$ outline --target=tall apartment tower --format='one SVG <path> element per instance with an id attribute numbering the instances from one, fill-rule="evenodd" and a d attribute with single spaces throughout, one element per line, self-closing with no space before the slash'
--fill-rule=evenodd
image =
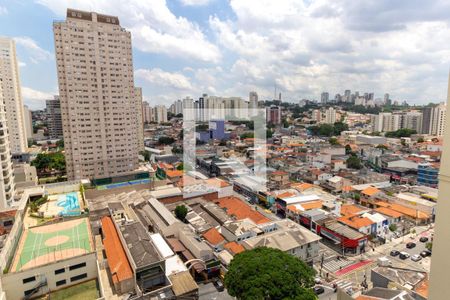
<path id="1" fill-rule="evenodd" d="M 327 92 L 322 92 L 321 97 L 321 103 L 324 104 L 328 103 L 329 99 L 329 93 Z"/>
<path id="2" fill-rule="evenodd" d="M 256 91 L 251 91 L 249 94 L 249 108 L 258 108 L 258 95 Z"/>
<path id="3" fill-rule="evenodd" d="M 428 299 L 433 300 L 446 299 L 447 287 L 449 282 L 448 275 L 448 271 L 450 268 L 450 261 L 448 258 L 448 254 L 450 247 L 450 220 L 449 216 L 450 212 L 450 201 L 447 200 L 450 194 L 450 149 L 449 145 L 450 141 L 450 128 L 442 129 L 444 136 L 444 145 L 441 160 L 441 165 L 439 175 L 439 187 L 438 198 L 439 208 L 436 213 L 435 228 L 432 251 L 430 279 Z M 450 76 L 448 84 L 447 105 L 450 103 Z M 443 123 L 446 128 L 450 126 L 450 122 Z M 442 109 L 450 107 L 446 107 L 443 103 Z"/>
<path id="4" fill-rule="evenodd" d="M 24 123 L 26 135 L 27 140 L 30 139 L 32 139 L 33 132 L 32 115 L 31 111 L 29 110 L 28 106 L 24 105 Z"/>
<path id="5" fill-rule="evenodd" d="M 9 207 L 12 203 L 14 198 L 15 192 L 15 187 L 13 170 L 13 166 L 11 158 L 11 152 L 8 133 L 7 119 L 6 116 L 5 107 L 2 90 L 2 85 L 0 85 L 0 170 L 1 168 L 0 177 L 0 210 Z"/>
<path id="6" fill-rule="evenodd" d="M 26 151 L 27 147 L 26 128 L 25 130 L 24 120 L 23 103 L 21 95 L 21 88 L 20 84 L 18 63 L 17 61 L 15 44 L 12 39 L 0 37 L 0 82 L 2 86 L 3 94 L 3 99 L 5 106 L 7 123 L 9 134 L 9 142 L 12 153 L 22 153 Z"/>
<path id="7" fill-rule="evenodd" d="M 87 178 L 102 178 L 129 174 L 138 167 L 139 144 L 136 132 L 136 112 L 131 41 L 131 33 L 120 26 L 118 17 L 68 9 L 65 21 L 58 21 L 53 24 L 61 109 L 65 147 L 67 173 L 69 180 Z"/>
<path id="8" fill-rule="evenodd" d="M 325 123 L 330 124 L 334 124 L 336 121 L 336 111 L 333 107 L 329 107 L 325 112 Z"/>
<path id="9" fill-rule="evenodd" d="M 136 111 L 135 109 L 136 117 L 135 115 L 136 125 L 137 126 L 136 131 L 138 142 L 139 151 L 144 151 L 144 136 L 143 115 L 143 109 L 142 105 L 143 103 L 142 88 L 138 87 L 134 87 L 134 96 Z"/>
<path id="10" fill-rule="evenodd" d="M 61 112 L 61 108 L 59 96 L 54 96 L 54 99 L 46 100 L 46 110 L 48 126 L 48 131 L 50 139 L 61 139 L 63 136 L 63 130 Z"/>

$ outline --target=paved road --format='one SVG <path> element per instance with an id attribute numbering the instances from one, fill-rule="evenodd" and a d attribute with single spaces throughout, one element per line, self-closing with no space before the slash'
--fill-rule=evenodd
<path id="1" fill-rule="evenodd" d="M 325 291 L 324 293 L 318 296 L 319 300 L 337 300 L 337 293 L 335 293 L 333 289 L 327 286 L 321 285 L 324 287 Z"/>
<path id="2" fill-rule="evenodd" d="M 222 292 L 218 292 L 213 283 L 201 284 L 200 282 L 199 287 L 199 299 L 202 300 L 232 300 L 236 298 L 229 296 L 226 290 L 226 289 Z"/>

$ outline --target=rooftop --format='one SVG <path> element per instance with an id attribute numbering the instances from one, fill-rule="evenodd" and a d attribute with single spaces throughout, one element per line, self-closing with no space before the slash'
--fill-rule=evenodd
<path id="1" fill-rule="evenodd" d="M 162 259 L 151 241 L 150 236 L 145 229 L 141 223 L 137 222 L 124 224 L 119 226 L 120 231 L 126 244 L 126 246 L 137 269 L 138 268 L 145 267 L 161 261 Z"/>
<path id="2" fill-rule="evenodd" d="M 203 236 L 209 243 L 213 245 L 217 245 L 225 241 L 224 237 L 221 235 L 217 229 L 213 227 L 204 233 Z"/>
<path id="3" fill-rule="evenodd" d="M 247 218 L 252 220 L 254 223 L 259 224 L 266 223 L 271 220 L 260 213 L 254 210 L 243 201 L 236 197 L 224 197 L 216 200 L 215 201 L 221 208 L 225 209 L 228 215 L 233 215 L 239 220 Z"/>

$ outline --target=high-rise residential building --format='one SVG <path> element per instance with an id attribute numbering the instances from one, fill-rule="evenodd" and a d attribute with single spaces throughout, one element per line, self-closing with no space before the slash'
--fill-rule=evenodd
<path id="1" fill-rule="evenodd" d="M 322 92 L 321 97 L 321 103 L 324 104 L 328 103 L 329 101 L 329 93 L 327 92 Z"/>
<path id="2" fill-rule="evenodd" d="M 389 106 L 391 105 L 391 101 L 389 93 L 385 93 L 384 96 L 384 104 Z"/>
<path id="3" fill-rule="evenodd" d="M 63 136 L 63 132 L 61 112 L 61 108 L 59 96 L 54 96 L 54 99 L 46 100 L 46 111 L 49 137 L 52 139 L 61 139 Z"/>
<path id="4" fill-rule="evenodd" d="M 174 103 L 175 111 L 174 109 L 174 113 L 175 115 L 182 114 L 183 112 L 183 101 L 179 99 Z"/>
<path id="5" fill-rule="evenodd" d="M 153 115 L 153 111 L 148 102 L 144 101 L 142 103 L 142 119 L 144 124 L 149 123 L 154 121 Z"/>
<path id="6" fill-rule="evenodd" d="M 444 134 L 446 119 L 446 107 L 445 103 L 441 103 L 433 108 L 432 112 L 431 129 L 431 134 L 434 135 L 439 136 L 443 136 Z"/>
<path id="7" fill-rule="evenodd" d="M 345 90 L 344 93 L 344 102 L 351 102 L 351 90 Z"/>
<path id="8" fill-rule="evenodd" d="M 12 153 L 22 153 L 26 151 L 27 147 L 27 141 L 24 120 L 23 103 L 21 95 L 21 89 L 19 75 L 19 69 L 16 54 L 15 42 L 12 39 L 0 37 L 0 84 L 2 85 L 3 97 L 6 113 L 6 117 L 9 135 L 10 146 Z"/>
<path id="9" fill-rule="evenodd" d="M 325 112 L 325 123 L 330 124 L 334 124 L 336 121 L 336 111 L 333 107 L 329 107 Z"/>
<path id="10" fill-rule="evenodd" d="M 383 117 L 379 115 L 370 115 L 371 119 L 372 131 L 375 132 L 382 132 L 383 130 Z"/>
<path id="11" fill-rule="evenodd" d="M 24 105 L 24 110 L 23 108 L 24 114 L 24 123 L 26 135 L 27 140 L 30 139 L 32 139 L 33 135 L 33 129 L 32 118 L 32 114 L 28 107 L 29 106 Z"/>
<path id="12" fill-rule="evenodd" d="M 6 116 L 5 107 L 2 90 L 2 85 L 0 85 L 0 170 L 1 168 L 0 177 L 0 210 L 12 205 L 15 193 L 15 187 L 13 170 L 13 166 L 11 158 L 11 151 L 9 142 L 7 121 Z"/>
<path id="13" fill-rule="evenodd" d="M 135 115 L 136 125 L 136 131 L 138 142 L 138 147 L 140 151 L 144 151 L 144 134 L 143 113 L 143 105 L 142 107 L 143 101 L 142 88 L 138 87 L 135 87 L 134 90 L 135 109 L 136 117 Z"/>
<path id="14" fill-rule="evenodd" d="M 90 12 L 68 9 L 65 21 L 55 21 L 53 25 L 62 119 L 65 145 L 66 167 L 69 180 L 87 178 L 101 178 L 125 175 L 137 169 L 139 148 L 136 130 L 136 109 L 134 94 L 134 85 L 131 40 L 131 33 L 121 26 L 117 17 Z"/>
<path id="15" fill-rule="evenodd" d="M 257 92 L 253 91 L 252 90 L 249 94 L 249 108 L 258 108 L 258 96 Z"/>
<path id="16" fill-rule="evenodd" d="M 168 121 L 167 116 L 167 108 L 163 105 L 158 105 L 153 108 L 154 112 L 153 114 L 157 123 L 165 123 Z"/>
<path id="17" fill-rule="evenodd" d="M 275 124 L 276 125 L 281 124 L 281 108 L 278 106 L 273 105 L 271 106 L 266 108 L 266 121 L 269 123 Z"/>
<path id="18" fill-rule="evenodd" d="M 447 299 L 446 295 L 448 284 L 448 271 L 450 268 L 450 261 L 448 258 L 448 254 L 450 247 L 450 220 L 449 216 L 450 212 L 450 202 L 448 199 L 450 195 L 450 147 L 448 147 L 448 143 L 450 140 L 450 128 L 441 131 L 444 133 L 444 145 L 441 160 L 439 179 L 439 187 L 438 198 L 439 208 L 436 212 L 436 217 L 434 229 L 433 248 L 432 247 L 433 254 L 431 258 L 431 266 L 429 290 L 428 299 Z M 449 76 L 447 103 L 450 103 L 450 78 Z M 447 122 L 446 127 L 450 127 L 450 122 Z M 442 105 L 442 109 L 447 106 Z"/>
<path id="19" fill-rule="evenodd" d="M 423 116 L 421 112 L 415 112 L 411 111 L 403 115 L 403 120 L 401 128 L 406 128 L 414 130 L 418 133 L 422 133 L 422 124 Z"/>
<path id="20" fill-rule="evenodd" d="M 312 119 L 316 121 L 316 123 L 320 123 L 322 119 L 322 114 L 320 110 L 319 109 L 315 109 L 314 111 L 313 109 L 312 115 Z"/>

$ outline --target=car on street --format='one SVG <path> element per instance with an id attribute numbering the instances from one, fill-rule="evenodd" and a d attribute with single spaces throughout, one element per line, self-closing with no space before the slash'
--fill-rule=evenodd
<path id="1" fill-rule="evenodd" d="M 421 256 L 425 258 L 426 257 L 431 256 L 431 251 L 427 250 L 425 250 L 421 252 L 420 255 Z"/>
<path id="2" fill-rule="evenodd" d="M 422 237 L 418 240 L 423 243 L 429 242 L 427 241 L 429 240 L 428 237 Z"/>
<path id="3" fill-rule="evenodd" d="M 321 278 L 318 276 L 314 278 L 315 285 L 316 284 L 320 284 L 321 282 Z"/>
<path id="4" fill-rule="evenodd" d="M 420 255 L 416 254 L 411 256 L 411 260 L 412 260 L 416 262 L 421 260 L 422 258 Z"/>
<path id="5" fill-rule="evenodd" d="M 403 260 L 404 260 L 410 257 L 410 254 L 406 252 L 400 252 L 399 258 Z"/>
<path id="6" fill-rule="evenodd" d="M 399 255 L 401 253 L 397 250 L 392 250 L 390 253 L 390 255 L 394 257 Z"/>
<path id="7" fill-rule="evenodd" d="M 221 280 L 215 280 L 213 283 L 218 292 L 220 292 L 224 291 L 224 286 Z"/>
<path id="8" fill-rule="evenodd" d="M 406 248 L 411 249 L 417 246 L 416 245 L 414 242 L 410 242 L 406 244 Z"/>
<path id="9" fill-rule="evenodd" d="M 313 288 L 313 292 L 317 295 L 319 295 L 325 292 L 325 289 L 321 286 L 316 286 Z"/>

